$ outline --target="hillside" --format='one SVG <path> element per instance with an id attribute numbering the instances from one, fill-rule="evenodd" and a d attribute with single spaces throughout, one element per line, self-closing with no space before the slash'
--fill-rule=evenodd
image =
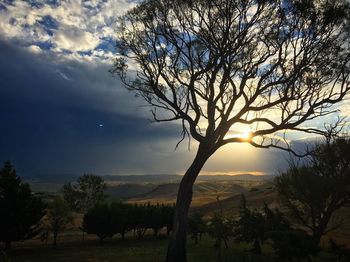
<path id="1" fill-rule="evenodd" d="M 270 182 L 262 181 L 239 181 L 241 180 L 233 181 L 220 180 L 218 181 L 197 181 L 194 186 L 193 193 L 192 207 L 204 205 L 215 201 L 218 196 L 222 199 L 230 198 L 240 194 L 249 192 L 253 188 L 259 187 L 263 187 Z M 177 183 L 167 183 L 158 185 L 151 191 L 138 196 L 129 198 L 127 202 L 145 203 L 149 202 L 154 203 L 174 203 L 175 201 L 179 184 Z"/>

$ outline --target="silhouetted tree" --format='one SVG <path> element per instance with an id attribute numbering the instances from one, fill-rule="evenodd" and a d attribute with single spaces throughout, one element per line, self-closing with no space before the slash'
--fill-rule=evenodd
<path id="1" fill-rule="evenodd" d="M 166 227 L 167 235 L 169 235 L 171 230 L 172 230 L 173 222 L 174 212 L 175 206 L 173 205 L 162 205 L 162 220 L 163 218 L 162 224 Z"/>
<path id="2" fill-rule="evenodd" d="M 217 248 L 218 261 L 222 261 L 222 243 L 224 243 L 226 248 L 228 248 L 228 244 L 227 242 L 230 237 L 232 237 L 233 233 L 233 229 L 234 223 L 233 219 L 228 218 L 224 216 L 223 211 L 219 197 L 217 197 L 217 201 L 219 205 L 220 209 L 219 212 L 215 212 L 212 218 L 209 220 L 206 228 L 209 235 L 215 239 L 214 247 Z"/>
<path id="3" fill-rule="evenodd" d="M 136 234 L 139 239 L 143 238 L 147 228 L 146 217 L 146 205 L 142 205 L 134 204 L 130 209 L 130 214 L 129 218 L 130 228 L 136 232 Z"/>
<path id="4" fill-rule="evenodd" d="M 221 147 L 230 143 L 246 142 L 256 147 L 265 148 L 272 147 L 291 150 L 286 142 L 278 133 L 285 130 L 304 131 L 312 133 L 321 133 L 317 129 L 302 127 L 301 124 L 316 117 L 325 116 L 333 111 L 332 105 L 342 100 L 349 91 L 349 71 L 350 49 L 343 43 L 348 41 L 348 26 L 349 6 L 346 0 L 327 1 L 323 0 L 278 0 L 274 1 L 264 0 L 245 1 L 241 0 L 145 0 L 120 18 L 117 46 L 119 53 L 111 71 L 119 75 L 124 84 L 153 107 L 153 114 L 155 121 L 179 121 L 183 128 L 181 142 L 187 135 L 192 136 L 199 143 L 196 155 L 180 184 L 177 198 L 173 229 L 168 251 L 167 261 L 186 261 L 187 216 L 192 197 L 192 188 L 197 176 L 209 157 Z M 239 135 L 242 126 L 250 127 L 251 131 L 249 135 Z M 132 65 L 134 74 L 127 75 L 128 65 Z"/>
<path id="5" fill-rule="evenodd" d="M 0 242 L 4 242 L 6 248 L 10 248 L 11 241 L 20 241 L 32 238 L 40 232 L 39 223 L 45 212 L 45 207 L 41 199 L 33 194 L 28 184 L 22 182 L 21 178 L 16 175 L 16 172 L 10 161 L 6 161 L 3 167 L 0 171 L 0 208 L 1 212 L 0 219 Z"/>
<path id="6" fill-rule="evenodd" d="M 256 210 L 250 210 L 246 205 L 246 199 L 243 193 L 241 196 L 240 215 L 235 227 L 234 233 L 235 237 L 238 241 L 253 242 L 254 246 L 253 252 L 258 253 L 256 254 L 261 254 L 261 244 L 264 240 L 265 228 L 265 219 L 262 213 Z"/>
<path id="7" fill-rule="evenodd" d="M 118 221 L 117 221 L 119 214 L 115 207 L 111 205 L 104 203 L 99 203 L 87 211 L 88 212 L 84 215 L 83 224 L 83 230 L 89 234 L 94 234 L 98 236 L 102 243 L 105 238 L 114 236 L 118 231 Z"/>
<path id="8" fill-rule="evenodd" d="M 115 224 L 116 228 L 116 233 L 120 234 L 123 241 L 125 238 L 125 234 L 129 231 L 131 226 L 129 221 L 130 217 L 130 209 L 133 205 L 119 202 L 115 202 L 111 204 L 111 207 L 113 215 L 113 220 Z"/>
<path id="9" fill-rule="evenodd" d="M 297 222 L 311 231 L 318 244 L 323 235 L 333 229 L 339 227 L 342 223 L 335 223 L 329 228 L 329 223 L 335 212 L 341 208 L 350 204 L 350 140 L 343 138 L 337 138 L 335 139 L 328 139 L 324 144 L 319 144 L 311 151 L 308 162 L 302 166 L 292 165 L 289 170 L 276 178 L 276 186 L 282 203 L 287 207 Z"/>
<path id="10" fill-rule="evenodd" d="M 62 190 L 65 201 L 70 205 L 73 210 L 80 212 L 86 212 L 86 211 L 105 199 L 104 191 L 106 188 L 104 181 L 101 177 L 94 175 L 90 174 L 86 174 L 79 177 L 76 184 L 69 183 L 64 185 Z"/>
<path id="11" fill-rule="evenodd" d="M 70 208 L 64 200 L 60 197 L 55 197 L 52 202 L 51 201 L 48 205 L 47 212 L 43 225 L 47 230 L 53 234 L 53 247 L 56 248 L 57 246 L 57 239 L 59 234 L 66 230 L 68 226 L 72 223 L 73 219 Z"/>
<path id="12" fill-rule="evenodd" d="M 276 208 L 273 210 L 265 203 L 264 205 L 263 212 L 265 223 L 265 232 L 279 231 L 284 230 L 289 230 L 291 227 L 290 223 L 286 217 L 280 210 Z"/>
<path id="13" fill-rule="evenodd" d="M 278 255 L 280 259 L 288 259 L 288 261 L 293 261 L 293 258 L 297 258 L 297 261 L 300 261 L 301 258 L 306 258 L 311 262 L 310 256 L 314 256 L 319 252 L 319 248 L 317 243 L 313 237 L 309 235 L 305 232 L 301 230 L 289 229 L 290 230 L 272 231 L 268 233 L 268 238 L 272 239 L 272 246 Z"/>
<path id="14" fill-rule="evenodd" d="M 167 228 L 167 233 L 171 230 L 173 210 L 174 210 L 173 206 L 161 204 L 163 205 L 151 205 L 150 203 L 144 204 L 137 204 L 129 205 L 131 204 L 120 203 L 123 209 L 126 209 L 126 213 L 122 216 L 127 217 L 126 226 L 126 230 L 133 230 L 136 234 L 138 238 L 142 238 L 144 235 L 147 229 L 152 229 L 154 233 L 154 237 L 158 235 L 160 230 L 165 227 Z"/>
<path id="15" fill-rule="evenodd" d="M 262 210 L 252 210 L 247 207 L 247 202 L 244 194 L 242 194 L 239 209 L 239 216 L 237 221 L 235 221 L 234 236 L 237 241 L 253 242 L 254 246 L 252 251 L 258 254 L 261 254 L 261 246 L 267 238 L 269 238 L 272 232 L 288 231 L 292 230 L 288 221 L 283 213 L 277 209 L 272 209 L 265 203 Z"/>
<path id="16" fill-rule="evenodd" d="M 189 227 L 188 231 L 191 236 L 192 239 L 194 239 L 196 245 L 199 242 L 197 241 L 202 239 L 201 238 L 202 234 L 206 232 L 206 224 L 204 220 L 203 221 L 203 216 L 199 213 L 195 213 L 189 217 L 188 222 L 188 227 Z"/>
<path id="17" fill-rule="evenodd" d="M 151 228 L 153 231 L 156 238 L 158 235 L 159 230 L 163 227 L 164 227 L 163 221 L 162 214 L 161 206 L 159 204 L 155 205 L 150 205 L 150 203 L 148 203 L 145 210 L 146 214 L 145 215 L 145 224 L 147 228 Z"/>

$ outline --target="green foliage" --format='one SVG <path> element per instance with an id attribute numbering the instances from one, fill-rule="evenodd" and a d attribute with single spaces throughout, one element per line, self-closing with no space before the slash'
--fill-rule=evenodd
<path id="1" fill-rule="evenodd" d="M 105 238 L 111 237 L 118 233 L 124 238 L 124 236 L 128 231 L 132 230 L 137 233 L 138 238 L 142 238 L 147 229 L 152 229 L 156 237 L 160 229 L 164 227 L 170 227 L 171 222 L 170 217 L 172 217 L 173 209 L 172 207 L 164 205 L 153 205 L 149 204 L 143 205 L 120 203 L 114 203 L 108 204 L 104 203 L 95 205 L 93 208 L 89 209 L 84 216 L 83 225 L 83 230 L 90 234 L 96 234 L 102 242 Z"/>
<path id="2" fill-rule="evenodd" d="M 301 257 L 302 258 L 309 258 L 310 255 L 316 255 L 319 251 L 318 244 L 313 237 L 307 234 L 301 230 L 295 230 L 291 229 L 289 230 L 273 231 L 268 233 L 268 237 L 273 240 L 272 246 L 278 255 L 280 259 L 291 259 L 295 256 L 299 261 Z"/>
<path id="3" fill-rule="evenodd" d="M 68 225 L 72 223 L 73 219 L 70 208 L 64 200 L 60 197 L 55 197 L 52 202 L 48 203 L 47 213 L 45 218 L 43 222 L 43 225 L 44 229 L 52 233 L 53 235 L 54 240 L 53 244 L 55 248 L 57 244 L 57 239 L 58 235 L 66 229 Z"/>
<path id="4" fill-rule="evenodd" d="M 113 228 L 115 231 L 115 233 L 120 233 L 123 240 L 125 237 L 125 233 L 130 230 L 129 229 L 129 216 L 130 204 L 118 203 L 115 202 L 110 205 L 110 207 L 112 214 L 114 224 Z"/>
<path id="5" fill-rule="evenodd" d="M 118 209 L 111 205 L 103 203 L 104 204 L 98 204 L 91 208 L 87 212 L 84 216 L 83 225 L 83 230 L 89 234 L 96 234 L 102 242 L 105 238 L 110 237 L 117 233 L 117 221 L 115 221 L 119 216 Z"/>
<path id="6" fill-rule="evenodd" d="M 76 184 L 69 183 L 63 186 L 62 190 L 64 197 L 65 201 L 70 205 L 73 210 L 80 212 L 84 212 L 91 208 L 98 203 L 103 201 L 105 198 L 104 192 L 106 188 L 106 186 L 102 178 L 98 176 L 90 174 L 86 174 L 79 177 Z"/>
<path id="7" fill-rule="evenodd" d="M 317 145 L 310 154 L 309 161 L 301 166 L 291 165 L 290 169 L 276 178 L 276 185 L 280 199 L 290 212 L 299 224 L 311 230 L 316 241 L 319 242 L 321 237 L 328 231 L 337 227 L 341 224 L 334 225 L 334 228 L 328 228 L 329 222 L 335 211 L 350 204 L 350 140 L 341 138 L 326 140 L 326 143 Z"/>
<path id="8" fill-rule="evenodd" d="M 206 232 L 207 231 L 207 227 L 205 222 L 203 219 L 203 215 L 199 213 L 193 213 L 188 219 L 188 231 L 191 236 L 192 240 L 193 238 L 196 244 L 199 242 L 197 241 L 201 239 L 202 234 Z"/>
<path id="9" fill-rule="evenodd" d="M 10 161 L 6 161 L 3 168 L 0 171 L 0 208 L 1 212 L 0 219 L 0 242 L 5 242 L 7 248 L 9 248 L 12 241 L 20 241 L 31 238 L 39 233 L 38 223 L 43 216 L 45 207 L 41 199 L 33 194 L 28 184 L 22 182 L 20 178 L 16 174 L 16 172 Z"/>
<path id="10" fill-rule="evenodd" d="M 224 217 L 222 212 L 215 212 L 214 215 L 210 220 L 207 225 L 207 231 L 211 237 L 215 238 L 215 242 L 214 247 L 218 247 L 220 250 L 222 243 L 223 241 L 227 249 L 228 247 L 228 239 L 233 236 L 233 232 L 234 222 L 232 219 L 226 218 Z"/>
<path id="11" fill-rule="evenodd" d="M 247 208 L 246 204 L 246 200 L 244 194 L 241 195 L 240 215 L 238 221 L 236 221 L 235 231 L 235 236 L 236 240 L 241 241 L 250 242 L 254 242 L 254 252 L 261 254 L 261 244 L 264 240 L 265 226 L 265 219 L 262 213 L 255 210 L 254 211 Z"/>
<path id="12" fill-rule="evenodd" d="M 252 242 L 254 243 L 254 247 L 252 251 L 258 254 L 262 253 L 261 252 L 261 244 L 271 235 L 268 235 L 272 232 L 284 230 L 292 230 L 289 223 L 283 214 L 277 209 L 273 210 L 269 208 L 267 204 L 264 204 L 264 208 L 260 211 L 261 210 L 252 210 L 247 207 L 246 199 L 243 193 L 241 196 L 241 203 L 239 209 L 239 219 L 235 222 L 234 233 L 235 239 L 240 242 L 243 241 L 248 243 Z"/>

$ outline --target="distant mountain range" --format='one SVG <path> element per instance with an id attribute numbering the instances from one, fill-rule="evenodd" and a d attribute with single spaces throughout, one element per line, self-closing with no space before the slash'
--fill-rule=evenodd
<path id="1" fill-rule="evenodd" d="M 125 183 L 175 183 L 180 181 L 183 175 L 169 174 L 146 174 L 144 175 L 108 175 L 100 176 L 106 181 Z M 24 180 L 30 183 L 47 183 L 64 184 L 70 182 L 76 181 L 79 175 L 73 174 L 43 174 L 39 175 L 21 176 Z M 212 175 L 199 175 L 196 181 L 228 181 L 247 180 L 254 181 L 269 180 L 274 177 L 271 175 L 253 175 L 248 173 L 246 174 L 228 175 L 224 174 Z"/>

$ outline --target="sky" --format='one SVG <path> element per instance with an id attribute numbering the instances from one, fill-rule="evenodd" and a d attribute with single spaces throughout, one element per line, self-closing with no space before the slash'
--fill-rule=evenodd
<path id="1" fill-rule="evenodd" d="M 175 147 L 181 136 L 181 129 L 179 123 L 151 123 L 150 109 L 144 102 L 127 91 L 120 82 L 108 72 L 116 52 L 114 47 L 116 39 L 116 18 L 137 3 L 130 0 L 92 0 L 88 1 L 74 0 L 1 0 L 0 6 L 0 161 L 11 160 L 20 174 L 26 175 L 45 174 L 49 175 L 95 173 L 100 175 L 111 174 L 182 174 L 190 164 L 195 152 L 196 143 L 192 142 L 190 152 L 185 141 L 175 151 Z M 231 174 L 240 173 L 273 174 L 286 167 L 287 155 L 275 150 L 259 150 L 245 144 L 229 145 L 218 151 L 208 162 L 203 169 L 203 174 Z M 303 139 L 302 135 L 295 139 Z"/>

